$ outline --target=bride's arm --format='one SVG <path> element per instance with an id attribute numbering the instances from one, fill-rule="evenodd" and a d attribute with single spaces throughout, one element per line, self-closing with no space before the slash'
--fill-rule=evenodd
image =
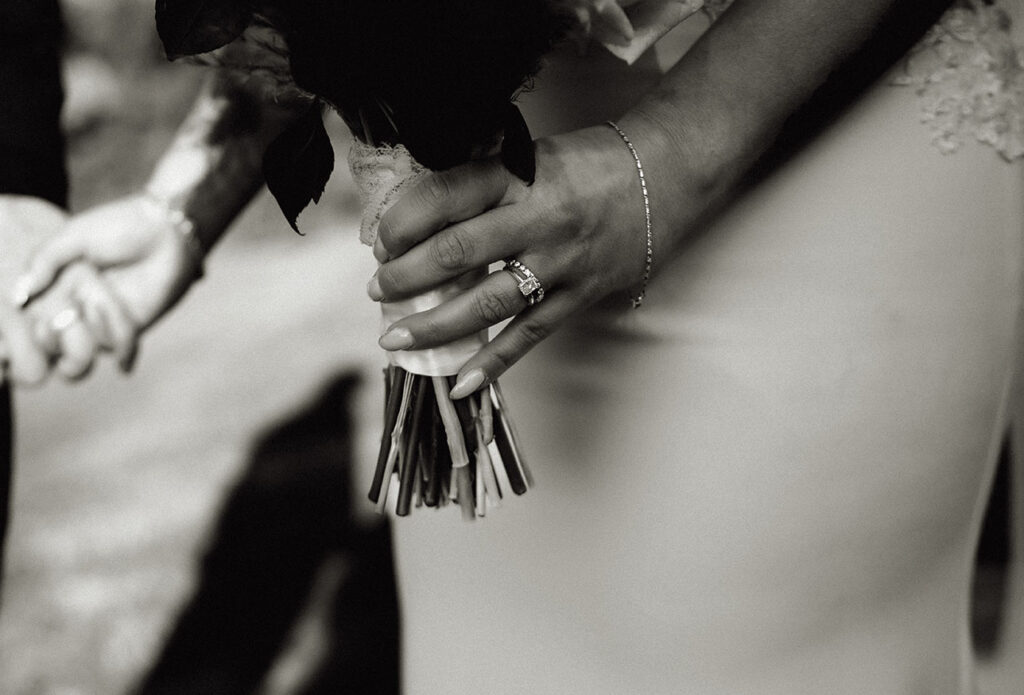
<path id="1" fill-rule="evenodd" d="M 773 144 L 789 118 L 811 100 L 818 89 L 856 53 L 868 47 L 880 52 L 923 32 L 936 21 L 950 0 L 865 0 L 858 2 L 838 0 L 737 0 L 649 94 L 619 121 L 621 126 L 637 143 L 643 143 L 651 197 L 657 202 L 659 217 L 667 222 L 656 235 L 666 250 L 679 243 L 694 212 L 725 198 L 746 177 L 751 167 Z M 679 196 L 681 183 L 689 195 Z"/>
<path id="2" fill-rule="evenodd" d="M 395 299 L 415 294 L 466 271 L 513 256 L 528 265 L 544 284 L 548 298 L 528 309 L 510 273 L 496 273 L 468 293 L 433 310 L 399 320 L 380 342 L 387 349 L 419 348 L 444 343 L 518 314 L 515 320 L 462 368 L 454 395 L 460 398 L 501 374 L 571 314 L 612 292 L 638 291 L 645 268 L 646 238 L 637 167 L 616 131 L 600 126 L 537 141 L 537 181 L 527 188 L 495 162 L 474 163 L 429 177 L 397 203 L 382 219 L 376 254 L 384 262 L 367 289 L 373 299 Z M 949 0 L 737 0 L 660 83 L 618 122 L 641 156 L 652 211 L 654 270 L 666 260 L 702 222 L 728 201 L 762 155 L 772 146 L 787 120 L 804 106 L 831 74 L 875 35 L 914 33 L 931 25 Z"/>

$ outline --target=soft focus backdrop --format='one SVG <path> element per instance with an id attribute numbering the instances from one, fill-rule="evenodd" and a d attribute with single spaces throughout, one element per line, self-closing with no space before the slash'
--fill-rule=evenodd
<path id="1" fill-rule="evenodd" d="M 344 163 L 347 136 L 332 118 L 338 165 L 322 203 L 299 218 L 305 237 L 292 233 L 266 194 L 257 199 L 209 260 L 206 276 L 172 314 L 147 335 L 133 376 L 124 377 L 104 363 L 86 382 L 17 393 L 16 483 L 0 631 L 0 692 L 4 695 L 114 695 L 128 691 L 149 671 L 196 586 L 204 552 L 224 540 L 222 510 L 238 479 L 253 472 L 255 442 L 317 398 L 323 386 L 354 370 L 363 376 L 364 389 L 379 387 L 374 372 L 381 358 L 374 341 L 378 312 L 363 292 L 374 262 L 356 240 L 357 200 Z M 68 24 L 65 119 L 68 136 L 74 211 L 139 188 L 189 106 L 204 68 L 164 61 L 153 31 L 153 0 L 63 0 Z M 265 573 L 296 558 L 293 546 L 303 545 L 305 504 L 284 496 L 279 504 L 259 502 L 278 515 L 264 518 L 241 515 L 259 537 L 241 537 L 252 544 L 225 564 L 253 570 L 236 578 L 211 605 L 253 595 L 256 580 L 275 590 Z M 326 648 L 326 608 L 346 566 L 310 561 L 315 573 L 312 605 L 286 639 L 285 651 L 258 692 L 273 695 L 298 692 L 305 673 Z M 194 626 L 196 659 L 251 653 L 275 606 L 255 602 L 260 611 L 233 626 L 217 618 Z M 257 499 L 280 477 L 285 487 L 307 478 L 321 485 L 323 457 L 298 463 L 302 451 L 289 449 L 289 434 L 271 464 L 254 467 L 271 484 L 255 488 Z M 982 572 L 979 632 L 993 632 L 1001 586 L 1000 572 Z M 353 425 L 365 437 L 375 436 L 378 413 L 361 401 Z M 347 437 L 340 407 L 335 430 L 330 410 L 301 448 L 336 431 Z M 330 514 L 321 509 L 319 521 L 307 533 L 318 543 Z M 243 659 L 228 665 L 237 671 L 248 668 Z M 259 544 L 267 539 L 278 546 L 266 550 Z M 291 453 L 297 466 L 288 478 Z"/>
<path id="2" fill-rule="evenodd" d="M 302 216 L 303 238 L 291 231 L 266 195 L 256 201 L 209 260 L 206 276 L 175 311 L 147 336 L 134 375 L 126 378 L 104 364 L 82 385 L 53 383 L 40 390 L 16 393 L 17 431 L 16 482 L 0 632 L 0 692 L 9 695 L 108 695 L 125 691 L 147 669 L 195 580 L 197 556 L 202 553 L 226 493 L 244 468 L 257 434 L 291 415 L 335 375 L 351 367 L 362 368 L 375 357 L 376 310 L 363 291 L 373 267 L 370 254 L 355 241 L 356 198 L 346 174 L 344 133 L 337 128 L 339 159 L 335 175 L 319 207 Z M 204 67 L 165 63 L 153 30 L 153 0 L 64 0 L 67 24 L 66 111 L 74 211 L 129 192 L 140 186 L 187 109 Z M 315 642 L 307 625 L 292 636 L 298 645 L 271 675 L 265 692 L 289 692 Z M 254 636 L 237 635 L 240 645 Z"/>

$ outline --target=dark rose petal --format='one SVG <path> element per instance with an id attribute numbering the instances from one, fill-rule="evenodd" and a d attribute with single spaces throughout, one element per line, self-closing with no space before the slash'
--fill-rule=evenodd
<path id="1" fill-rule="evenodd" d="M 514 104 L 508 103 L 504 126 L 504 137 L 502 142 L 501 155 L 502 162 L 509 171 L 528 185 L 532 185 L 535 179 L 536 171 L 535 151 L 533 140 L 527 125 L 519 109 Z"/>
<path id="2" fill-rule="evenodd" d="M 275 198 L 291 227 L 298 233 L 296 221 L 299 214 L 310 202 L 318 202 L 331 175 L 334 165 L 334 152 L 323 123 L 322 109 L 315 103 L 306 114 L 272 142 L 265 152 L 263 160 L 263 172 L 269 190 Z"/>
<path id="3" fill-rule="evenodd" d="M 156 19 L 157 29 L 167 57 L 172 60 L 180 57 L 208 52 L 226 45 L 241 35 L 253 19 L 253 8 L 248 0 L 156 0 Z"/>

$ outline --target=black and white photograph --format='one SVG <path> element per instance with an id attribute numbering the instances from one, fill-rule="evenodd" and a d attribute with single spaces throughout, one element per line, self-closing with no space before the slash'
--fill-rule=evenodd
<path id="1" fill-rule="evenodd" d="M 1009 0 L 0 0 L 0 695 L 1024 695 L 1024 1 Z"/>

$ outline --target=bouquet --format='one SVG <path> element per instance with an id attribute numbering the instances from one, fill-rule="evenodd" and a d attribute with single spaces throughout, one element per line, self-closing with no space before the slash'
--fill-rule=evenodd
<path id="1" fill-rule="evenodd" d="M 320 198 L 334 165 L 334 154 L 322 120 L 325 105 L 340 114 L 356 139 L 348 160 L 363 197 L 362 241 L 372 246 L 380 217 L 396 198 L 430 170 L 443 170 L 476 158 L 498 154 L 506 169 L 529 185 L 535 176 L 534 144 L 514 98 L 538 70 L 541 57 L 559 40 L 592 32 L 610 37 L 606 45 L 622 48 L 638 38 L 648 45 L 672 23 L 700 8 L 701 0 L 156 0 L 156 23 L 168 57 L 195 56 L 231 46 L 246 59 L 224 61 L 232 67 L 267 72 L 308 97 L 308 111 L 268 147 L 262 164 L 267 184 L 293 229 L 301 209 Z M 448 396 L 455 373 L 488 338 L 483 334 L 435 349 L 394 353 L 385 372 L 386 401 L 383 436 L 370 497 L 383 511 L 391 484 L 398 484 L 396 514 L 407 515 L 413 506 L 439 507 L 455 501 L 467 520 L 477 517 L 508 493 L 522 494 L 532 484 L 498 383 L 457 402 Z M 467 276 L 402 303 L 382 304 L 387 323 L 433 307 L 480 279 Z M 656 30 L 634 32 L 624 6 L 653 26 Z"/>
<path id="2" fill-rule="evenodd" d="M 571 16 L 560 3 L 538 0 L 156 0 L 157 27 L 169 58 L 208 53 L 233 43 L 248 43 L 265 57 L 251 67 L 272 72 L 311 97 L 307 112 L 266 149 L 263 168 L 267 183 L 292 228 L 304 206 L 318 200 L 333 169 L 334 156 L 322 119 L 324 105 L 340 114 L 357 140 L 351 158 L 353 173 L 365 196 L 361 240 L 372 245 L 380 216 L 397 195 L 429 170 L 442 170 L 496 151 L 509 171 L 530 184 L 534 176 L 533 140 L 512 98 L 537 70 L 541 56 L 571 27 Z M 447 393 L 460 366 L 486 339 L 486 335 L 437 349 L 398 354 L 385 371 L 386 401 L 382 442 L 370 496 L 383 510 L 390 485 L 398 484 L 396 512 L 405 516 L 414 505 L 442 506 L 454 501 L 467 519 L 482 515 L 505 494 L 523 494 L 531 483 L 498 384 L 454 403 Z M 427 309 L 462 289 L 458 281 L 398 305 L 384 305 L 389 323 L 407 312 Z"/>

